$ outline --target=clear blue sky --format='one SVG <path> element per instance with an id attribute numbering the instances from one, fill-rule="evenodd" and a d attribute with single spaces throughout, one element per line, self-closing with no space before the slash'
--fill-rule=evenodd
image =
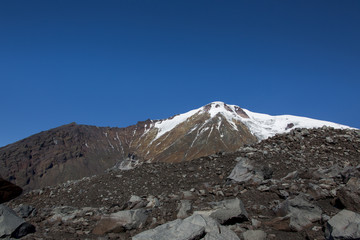
<path id="1" fill-rule="evenodd" d="M 53 1 L 45 0 L 2 0 L 0 4 L 0 81 L 1 85 L 0 104 L 0 147 L 44 130 L 72 122 L 101 126 L 115 126 L 124 127 L 146 119 L 161 119 L 196 108 L 216 100 L 238 105 L 252 111 L 271 114 L 290 114 L 331 121 L 360 128 L 360 1 L 356 0 L 246 1 L 181 0 L 177 1 L 123 0 L 112 1 L 72 0 Z"/>

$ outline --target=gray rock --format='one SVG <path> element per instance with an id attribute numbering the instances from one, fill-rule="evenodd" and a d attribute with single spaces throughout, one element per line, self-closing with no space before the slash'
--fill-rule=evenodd
<path id="1" fill-rule="evenodd" d="M 131 210 L 121 211 L 107 215 L 102 217 L 93 230 L 93 233 L 100 235 L 113 232 L 121 232 L 132 229 L 136 228 L 140 228 L 144 225 L 146 221 L 148 216 L 148 212 L 144 209 L 139 209 L 135 210 Z"/>
<path id="2" fill-rule="evenodd" d="M 260 230 L 247 230 L 247 231 L 243 233 L 243 236 L 244 240 L 265 240 L 267 236 L 267 235 L 264 231 Z"/>
<path id="3" fill-rule="evenodd" d="M 289 226 L 291 230 L 300 231 L 304 228 L 312 225 L 312 223 L 321 220 L 322 210 L 318 207 L 305 200 L 302 196 L 298 196 L 293 199 L 288 199 L 281 203 L 275 210 L 278 215 L 283 217 L 287 216 L 290 217 L 290 222 Z"/>
<path id="4" fill-rule="evenodd" d="M 205 239 L 216 239 L 239 240 L 239 239 L 235 233 L 226 227 L 220 225 L 217 221 L 210 217 L 205 216 L 196 214 L 195 214 L 190 217 L 187 218 L 183 221 L 187 221 L 192 223 L 193 224 L 205 227 L 205 230 L 206 234 Z"/>
<path id="5" fill-rule="evenodd" d="M 59 221 L 65 222 L 74 219 L 81 211 L 78 209 L 74 207 L 68 206 L 63 206 L 59 207 L 55 207 L 51 212 L 52 216 L 49 220 L 51 222 L 61 220 Z"/>
<path id="6" fill-rule="evenodd" d="M 220 226 L 220 230 L 217 234 L 217 232 L 211 232 L 207 233 L 204 239 L 205 240 L 240 240 L 240 239 L 234 232 L 227 228 L 223 226 Z"/>
<path id="7" fill-rule="evenodd" d="M 310 183 L 309 184 L 309 189 L 310 193 L 313 197 L 315 199 L 319 199 L 329 197 L 331 196 L 331 192 L 326 189 L 323 188 L 316 184 Z"/>
<path id="8" fill-rule="evenodd" d="M 256 219 L 251 219 L 252 226 L 256 228 L 260 227 L 261 225 L 261 221 L 259 221 Z"/>
<path id="9" fill-rule="evenodd" d="M 142 198 L 138 196 L 134 195 L 132 195 L 129 201 L 129 202 L 134 203 L 143 201 L 142 200 Z"/>
<path id="10" fill-rule="evenodd" d="M 14 210 L 20 217 L 25 218 L 29 217 L 30 215 L 33 216 L 37 213 L 36 212 L 35 208 L 29 205 L 25 204 L 21 204 L 15 208 L 14 209 Z"/>
<path id="11" fill-rule="evenodd" d="M 175 240 L 193 240 L 202 238 L 205 234 L 205 240 L 240 240 L 234 232 L 229 229 L 225 227 L 220 225 L 217 221 L 207 216 L 195 214 L 183 220 L 179 219 L 162 225 L 154 229 L 146 231 L 137 235 L 133 237 L 133 240 L 166 240 L 170 239 Z"/>
<path id="12" fill-rule="evenodd" d="M 183 191 L 182 194 L 182 198 L 185 199 L 190 199 L 194 198 L 194 194 L 190 191 Z"/>
<path id="13" fill-rule="evenodd" d="M 189 240 L 200 239 L 205 233 L 205 227 L 193 224 L 190 222 L 179 219 L 172 221 L 159 226 L 153 229 L 145 231 L 136 235 L 131 239 L 136 240 L 170 240 L 168 239 L 177 240 Z"/>
<path id="14" fill-rule="evenodd" d="M 326 142 L 329 143 L 334 143 L 334 140 L 330 137 L 326 137 Z"/>
<path id="15" fill-rule="evenodd" d="M 35 227 L 32 225 L 24 221 L 22 218 L 18 217 L 14 211 L 8 207 L 4 205 L 0 204 L 0 238 L 6 237 L 10 237 L 19 238 L 31 233 L 35 232 Z"/>
<path id="16" fill-rule="evenodd" d="M 194 212 L 194 214 L 198 214 L 206 216 L 209 216 L 215 219 L 221 224 L 226 224 L 236 222 L 242 222 L 248 219 L 248 213 L 247 213 L 241 200 L 237 198 L 233 199 L 229 199 L 219 202 L 212 203 L 213 205 L 213 209 L 209 211 L 198 211 Z"/>
<path id="17" fill-rule="evenodd" d="M 228 179 L 230 179 L 240 183 L 251 182 L 259 183 L 264 179 L 263 175 L 261 171 L 255 171 L 255 169 L 253 165 L 250 160 L 246 158 L 242 158 L 236 165 L 228 177 Z"/>
<path id="18" fill-rule="evenodd" d="M 329 168 L 325 168 L 321 167 L 318 169 L 313 173 L 315 177 L 322 179 L 325 178 L 332 178 L 336 177 L 341 176 L 341 173 L 343 169 L 340 168 L 339 165 L 335 164 Z"/>
<path id="19" fill-rule="evenodd" d="M 356 177 L 351 177 L 348 181 L 346 185 L 346 186 L 339 188 L 336 194 L 338 199 L 337 200 L 348 210 L 350 210 L 356 212 L 360 212 L 360 179 Z"/>
<path id="20" fill-rule="evenodd" d="M 289 193 L 287 191 L 283 190 L 279 190 L 279 193 L 280 197 L 285 198 L 283 199 L 287 199 L 289 197 Z"/>
<path id="21" fill-rule="evenodd" d="M 147 197 L 148 204 L 146 206 L 147 208 L 151 208 L 158 207 L 160 206 L 160 202 L 157 198 L 153 196 L 148 196 L 150 197 Z"/>
<path id="22" fill-rule="evenodd" d="M 298 171 L 294 171 L 289 173 L 284 177 L 280 179 L 283 181 L 284 180 L 293 179 L 297 178 L 299 174 Z"/>
<path id="23" fill-rule="evenodd" d="M 360 214 L 347 210 L 342 210 L 328 221 L 326 225 L 325 235 L 326 239 L 335 239 L 333 240 L 342 239 L 360 239 Z"/>
<path id="24" fill-rule="evenodd" d="M 177 218 L 184 218 L 188 217 L 188 212 L 191 211 L 192 207 L 191 201 L 189 200 L 181 200 L 179 206 L 178 205 L 179 212 L 178 210 Z"/>

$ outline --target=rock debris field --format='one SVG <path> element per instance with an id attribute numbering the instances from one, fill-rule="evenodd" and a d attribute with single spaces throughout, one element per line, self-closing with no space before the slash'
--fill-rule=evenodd
<path id="1" fill-rule="evenodd" d="M 172 164 L 166 163 L 145 163 L 134 169 L 124 171 L 112 169 L 103 174 L 50 187 L 30 191 L 5 204 L 12 209 L 30 225 L 36 227 L 21 239 L 132 239 L 136 240 L 151 239 L 295 239 L 360 239 L 360 130 L 340 130 L 324 127 L 316 129 L 295 129 L 287 134 L 278 135 L 250 146 L 246 146 L 233 153 L 222 152 L 190 161 Z M 6 237 L 12 234 L 0 228 L 0 237 Z"/>

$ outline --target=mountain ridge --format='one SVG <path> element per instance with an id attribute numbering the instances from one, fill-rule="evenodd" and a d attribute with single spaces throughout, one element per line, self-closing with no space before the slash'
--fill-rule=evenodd
<path id="1" fill-rule="evenodd" d="M 252 144 L 275 134 L 286 132 L 298 127 L 320 127 L 324 125 L 340 128 L 349 128 L 346 126 L 307 118 L 288 115 L 273 116 L 251 112 L 234 105 L 230 105 L 217 101 L 182 114 L 175 115 L 167 119 L 140 121 L 136 124 L 125 128 L 89 126 L 72 123 L 68 124 L 36 134 L 7 146 L 0 148 L 0 176 L 22 187 L 26 190 L 42 187 L 101 173 L 115 166 L 128 169 L 141 162 L 167 162 L 171 163 L 186 161 L 220 152 L 233 152 L 246 144 Z"/>

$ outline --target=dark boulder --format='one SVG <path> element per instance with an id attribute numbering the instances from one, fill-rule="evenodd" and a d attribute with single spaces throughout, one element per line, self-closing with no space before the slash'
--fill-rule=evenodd
<path id="1" fill-rule="evenodd" d="M 16 198 L 18 196 L 22 193 L 22 189 L 19 187 L 1 178 L 0 179 L 0 204 L 11 200 L 12 199 Z"/>

